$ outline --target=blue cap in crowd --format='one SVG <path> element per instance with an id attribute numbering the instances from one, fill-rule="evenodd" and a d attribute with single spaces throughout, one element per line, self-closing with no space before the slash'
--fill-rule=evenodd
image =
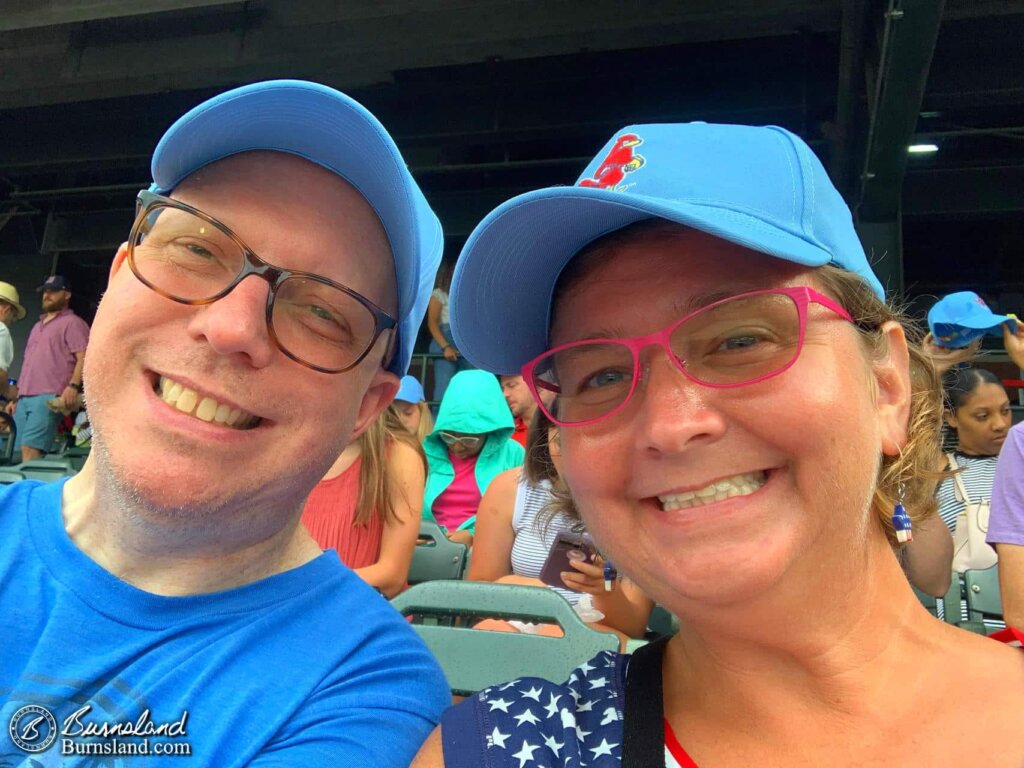
<path id="1" fill-rule="evenodd" d="M 860 275 L 881 298 L 885 292 L 870 267 L 852 223 L 850 211 L 828 177 L 820 161 L 803 141 L 783 128 L 689 123 L 629 126 L 616 134 L 584 171 L 575 185 L 542 189 L 513 198 L 489 214 L 473 231 L 458 261 L 451 290 L 450 313 L 456 346 L 474 365 L 501 374 L 513 373 L 547 348 L 550 307 L 554 286 L 566 264 L 587 244 L 608 233 L 638 221 L 655 217 L 676 222 L 756 251 L 810 267 L 832 264 Z M 493 318 L 515 318 L 515 324 L 496 324 Z"/>
<path id="2" fill-rule="evenodd" d="M 422 386 L 416 378 L 410 375 L 402 376 L 399 389 L 395 399 L 411 403 L 418 403 L 425 400 L 424 391 Z"/>
<path id="3" fill-rule="evenodd" d="M 418 329 L 424 317 L 443 249 L 441 225 L 408 170 L 392 138 L 376 118 L 356 101 L 328 86 L 297 80 L 275 80 L 244 86 L 219 95 L 199 105 L 177 120 L 160 140 L 152 159 L 153 191 L 168 195 L 182 180 L 204 166 L 231 155 L 254 150 L 278 151 L 297 155 L 315 163 L 340 176 L 360 192 L 379 217 L 390 242 L 395 264 L 398 293 L 398 342 L 390 370 L 401 375 L 407 371 Z"/>
<path id="4" fill-rule="evenodd" d="M 1006 323 L 1010 323 L 1010 331 L 1016 332 L 1016 321 L 1010 317 L 993 313 L 983 299 L 974 292 L 965 291 L 950 294 L 939 300 L 928 313 L 928 324 L 937 345 L 950 348 L 963 348 L 987 334 L 1002 336 L 1001 326 Z"/>
<path id="5" fill-rule="evenodd" d="M 46 279 L 42 285 L 37 288 L 37 292 L 48 291 L 71 291 L 70 283 L 66 278 L 60 275 L 51 275 Z"/>

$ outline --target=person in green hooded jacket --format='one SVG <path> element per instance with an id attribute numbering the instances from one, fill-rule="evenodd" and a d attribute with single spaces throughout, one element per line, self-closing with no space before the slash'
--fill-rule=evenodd
<path id="1" fill-rule="evenodd" d="M 469 370 L 458 373 L 452 378 L 441 403 L 434 429 L 425 439 L 424 445 L 429 467 L 424 496 L 423 517 L 434 521 L 447 530 L 453 540 L 471 544 L 477 509 L 483 494 L 495 476 L 508 469 L 522 465 L 524 458 L 524 448 L 510 439 L 514 429 L 514 422 L 497 379 L 494 375 L 480 370 Z"/>

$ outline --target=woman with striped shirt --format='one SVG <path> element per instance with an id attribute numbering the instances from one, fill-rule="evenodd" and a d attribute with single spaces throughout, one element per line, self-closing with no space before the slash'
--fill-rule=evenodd
<path id="1" fill-rule="evenodd" d="M 1008 396 L 998 377 L 989 370 L 980 368 L 953 368 L 944 376 L 944 388 L 946 399 L 945 422 L 956 434 L 956 450 L 944 456 L 945 469 L 959 470 L 959 477 L 972 502 L 990 500 L 997 458 L 1012 421 Z M 958 496 L 956 478 L 951 476 L 943 479 L 938 490 L 939 515 L 954 534 L 957 515 L 964 509 L 966 501 Z"/>
<path id="2" fill-rule="evenodd" d="M 538 408 L 528 430 L 525 465 L 497 475 L 484 495 L 478 511 L 472 561 L 466 578 L 471 580 L 496 581 L 534 586 L 547 586 L 539 578 L 543 564 L 558 533 L 574 529 L 580 524 L 566 489 L 558 476 L 559 451 L 557 429 Z M 599 629 L 612 629 L 624 637 L 643 637 L 653 603 L 628 580 L 615 580 L 610 591 L 606 591 L 601 564 L 589 564 L 573 561 L 578 574 L 562 575 L 566 588 L 550 587 L 575 605 L 585 592 L 593 596 L 594 606 L 605 618 L 592 626 Z"/>

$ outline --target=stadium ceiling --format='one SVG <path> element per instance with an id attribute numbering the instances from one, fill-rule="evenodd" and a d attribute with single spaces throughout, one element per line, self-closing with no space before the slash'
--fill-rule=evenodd
<path id="1" fill-rule="evenodd" d="M 308 78 L 346 90 L 376 113 L 393 134 L 445 225 L 453 249 L 488 209 L 508 197 L 536 186 L 572 182 L 588 159 L 618 127 L 636 122 L 699 120 L 782 125 L 807 138 L 856 212 L 863 239 L 873 251 L 890 255 L 879 268 L 898 284 L 902 277 L 903 221 L 1003 221 L 1020 236 L 1024 182 L 1024 0 L 650 0 L 646 2 L 467 0 L 344 2 L 336 0 L 205 2 L 201 0 L 0 0 L 0 226 L 14 222 L 22 234 L 0 238 L 0 255 L 31 246 L 52 253 L 107 249 L 119 244 L 131 220 L 134 192 L 148 182 L 148 158 L 160 134 L 177 115 L 207 96 L 234 85 L 272 77 Z M 909 155 L 912 143 L 936 144 L 934 154 Z"/>

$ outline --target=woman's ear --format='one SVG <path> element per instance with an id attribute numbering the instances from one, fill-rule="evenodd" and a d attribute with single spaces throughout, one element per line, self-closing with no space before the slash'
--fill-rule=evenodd
<path id="1" fill-rule="evenodd" d="M 876 389 L 876 410 L 881 439 L 881 449 L 884 454 L 892 456 L 897 454 L 906 441 L 910 414 L 912 393 L 909 350 L 903 327 L 898 322 L 888 321 L 879 329 L 885 340 L 884 354 L 873 361 L 871 369 Z"/>
<path id="2" fill-rule="evenodd" d="M 951 428 L 955 430 L 958 426 L 958 421 L 953 411 L 947 408 L 943 412 L 943 418 L 946 424 Z"/>

